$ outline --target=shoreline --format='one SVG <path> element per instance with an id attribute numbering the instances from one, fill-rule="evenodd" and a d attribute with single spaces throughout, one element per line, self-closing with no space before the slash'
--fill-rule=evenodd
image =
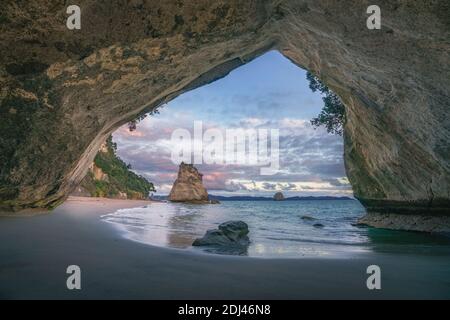
<path id="1" fill-rule="evenodd" d="M 113 226 L 100 220 L 100 216 L 119 209 L 151 204 L 151 201 L 72 198 L 50 214 L 31 217 L 27 219 L 0 219 L 0 298 L 5 299 L 230 299 L 375 299 L 410 298 L 415 299 L 450 298 L 450 285 L 444 281 L 450 277 L 449 259 L 445 256 L 434 256 L 426 257 L 407 254 L 386 254 L 377 252 L 360 254 L 348 259 L 320 258 L 259 258 L 226 256 L 194 253 L 189 250 L 158 247 L 140 243 L 122 237 Z M 366 267 L 373 264 L 381 265 L 382 271 L 382 290 L 368 290 L 366 286 Z M 66 288 L 66 267 L 74 264 L 80 266 L 82 273 L 82 289 L 71 291 Z"/>
<path id="2" fill-rule="evenodd" d="M 121 199 L 104 198 L 96 197 L 73 196 L 69 196 L 64 203 L 65 204 L 73 202 L 82 203 L 88 204 L 87 203 L 100 205 L 104 206 L 108 205 L 112 207 L 123 208 L 130 208 L 142 205 L 158 202 L 154 200 L 143 200 Z M 27 209 L 16 212 L 0 211 L 0 218 L 25 218 L 38 216 L 43 215 L 51 214 L 55 211 L 58 211 L 58 207 L 54 209 L 47 209 L 37 208 Z"/>
<path id="3" fill-rule="evenodd" d="M 105 206 L 109 205 L 110 206 L 117 206 L 121 208 L 134 207 L 147 204 L 154 203 L 158 203 L 158 201 L 150 200 L 151 199 L 145 200 L 121 199 L 120 199 L 93 197 L 73 196 L 69 196 L 67 200 L 66 200 L 64 204 L 72 202 L 80 203 L 97 203 Z"/>

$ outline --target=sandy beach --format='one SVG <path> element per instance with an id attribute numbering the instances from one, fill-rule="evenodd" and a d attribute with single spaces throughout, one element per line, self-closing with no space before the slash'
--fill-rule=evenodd
<path id="1" fill-rule="evenodd" d="M 147 201 L 113 200 L 71 197 L 64 205 L 47 214 L 20 218 L 0 217 L 0 299 L 239 299 L 334 299 L 450 298 L 450 269 L 445 256 L 418 257 L 408 254 L 384 254 L 378 253 L 362 254 L 350 259 L 311 258 L 303 259 L 271 259 L 198 254 L 181 250 L 155 247 L 127 240 L 110 224 L 98 219 L 102 215 L 119 209 L 153 204 Z M 380 265 L 382 272 L 382 290 L 369 291 L 366 286 L 366 267 L 373 264 Z M 78 265 L 81 269 L 81 290 L 67 290 L 66 285 L 66 268 L 70 265 Z"/>

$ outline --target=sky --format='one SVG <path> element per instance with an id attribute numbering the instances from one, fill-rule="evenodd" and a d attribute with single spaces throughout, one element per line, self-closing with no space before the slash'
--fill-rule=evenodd
<path id="1" fill-rule="evenodd" d="M 118 144 L 118 156 L 131 165 L 133 170 L 155 184 L 157 196 L 168 194 L 176 177 L 179 163 L 173 163 L 171 155 L 177 142 L 172 139 L 172 133 L 177 129 L 187 129 L 194 138 L 194 121 L 202 121 L 203 129 L 217 129 L 226 136 L 226 129 L 279 129 L 279 170 L 271 175 L 261 175 L 261 168 L 265 165 L 220 163 L 210 164 L 194 164 L 203 175 L 204 184 L 210 194 L 225 195 L 273 196 L 275 192 L 281 191 L 286 196 L 317 196 L 321 195 L 352 196 L 352 191 L 345 174 L 343 159 L 343 137 L 329 134 L 322 128 L 314 129 L 309 121 L 319 114 L 323 106 L 321 95 L 310 90 L 306 78 L 306 71 L 296 66 L 276 51 L 272 51 L 231 72 L 224 78 L 181 95 L 162 107 L 159 114 L 152 115 L 139 122 L 135 131 L 130 132 L 127 126 L 120 127 L 113 135 L 113 140 Z"/>

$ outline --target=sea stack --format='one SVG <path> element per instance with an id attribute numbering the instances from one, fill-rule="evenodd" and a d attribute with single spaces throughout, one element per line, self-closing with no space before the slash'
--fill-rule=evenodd
<path id="1" fill-rule="evenodd" d="M 285 200 L 284 196 L 281 192 L 277 192 L 274 196 L 275 197 L 273 197 L 275 201 L 281 201 Z"/>
<path id="2" fill-rule="evenodd" d="M 202 180 L 202 174 L 191 164 L 186 164 L 182 162 L 179 167 L 178 175 L 169 195 L 169 200 L 173 202 L 201 203 L 210 203 L 207 191 L 203 185 Z"/>

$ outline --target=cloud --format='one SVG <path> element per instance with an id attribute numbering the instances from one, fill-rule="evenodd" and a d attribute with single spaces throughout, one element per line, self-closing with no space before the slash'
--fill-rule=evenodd
<path id="1" fill-rule="evenodd" d="M 266 190 L 276 190 L 277 186 L 277 184 L 266 182 L 264 182 L 262 186 L 264 187 L 261 189 Z"/>
<path id="2" fill-rule="evenodd" d="M 260 166 L 216 164 L 208 165 L 197 165 L 203 176 L 205 187 L 210 191 L 237 192 L 266 192 L 281 191 L 292 192 L 321 191 L 332 192 L 348 190 L 349 186 L 342 178 L 345 174 L 342 156 L 342 138 L 328 135 L 324 130 L 314 130 L 307 120 L 301 119 L 268 119 L 260 117 L 243 117 L 234 128 L 239 127 L 243 129 L 257 128 L 274 129 L 280 129 L 280 172 L 270 177 L 260 175 Z M 153 118 L 148 118 L 139 123 L 136 131 L 130 133 L 126 127 L 120 128 L 114 135 L 114 139 L 118 144 L 118 154 L 126 162 L 132 165 L 133 170 L 146 177 L 155 184 L 159 192 L 167 191 L 175 179 L 178 168 L 178 163 L 172 163 L 171 154 L 173 143 L 170 138 L 174 130 L 183 126 L 193 134 L 193 118 L 186 114 L 182 119 L 167 116 L 161 119 Z M 208 128 L 217 128 L 224 132 L 228 128 L 212 122 L 203 122 L 204 130 Z"/>

